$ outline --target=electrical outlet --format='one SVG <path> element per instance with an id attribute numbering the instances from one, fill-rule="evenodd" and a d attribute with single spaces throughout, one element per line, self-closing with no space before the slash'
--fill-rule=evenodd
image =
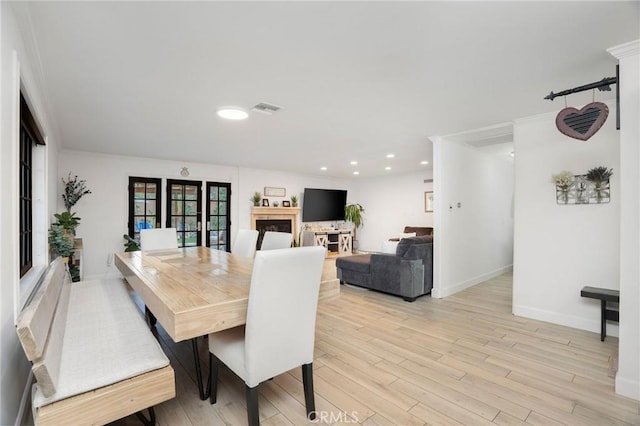
<path id="1" fill-rule="evenodd" d="M 107 266 L 111 266 L 113 263 L 113 253 L 109 253 L 107 257 Z"/>

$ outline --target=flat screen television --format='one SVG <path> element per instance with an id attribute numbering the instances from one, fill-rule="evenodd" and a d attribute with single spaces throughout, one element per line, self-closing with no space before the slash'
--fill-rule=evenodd
<path id="1" fill-rule="evenodd" d="M 304 188 L 302 212 L 302 222 L 336 221 L 345 219 L 345 207 L 347 196 L 347 190 L 324 189 Z"/>

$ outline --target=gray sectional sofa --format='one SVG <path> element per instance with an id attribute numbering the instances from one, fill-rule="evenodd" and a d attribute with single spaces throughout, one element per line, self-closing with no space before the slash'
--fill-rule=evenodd
<path id="1" fill-rule="evenodd" d="M 404 300 L 412 302 L 418 297 L 430 293 L 433 285 L 433 235 L 404 238 L 399 241 L 395 254 L 376 253 L 343 257 L 336 259 L 337 276 L 341 283 L 346 283 L 403 297 Z"/>

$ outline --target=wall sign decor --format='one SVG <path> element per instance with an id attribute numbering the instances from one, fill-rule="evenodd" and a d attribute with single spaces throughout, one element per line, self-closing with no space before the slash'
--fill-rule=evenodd
<path id="1" fill-rule="evenodd" d="M 613 174 L 613 170 L 601 166 L 592 168 L 585 175 L 574 175 L 568 171 L 563 171 L 558 174 L 552 176 L 552 180 L 555 184 L 556 188 L 556 202 L 563 205 L 574 204 L 602 204 L 609 203 L 611 194 L 610 179 Z"/>
<path id="2" fill-rule="evenodd" d="M 602 126 L 608 117 L 609 110 L 606 104 L 599 102 L 591 102 L 579 110 L 572 107 L 565 108 L 559 112 L 556 118 L 556 126 L 561 133 L 573 138 L 585 141 L 595 134 Z"/>
<path id="3" fill-rule="evenodd" d="M 265 196 L 284 197 L 286 196 L 286 188 L 272 187 L 265 187 L 264 190 L 264 194 Z"/>

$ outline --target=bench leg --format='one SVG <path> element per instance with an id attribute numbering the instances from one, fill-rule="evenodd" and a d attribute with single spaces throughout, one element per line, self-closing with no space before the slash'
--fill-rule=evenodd
<path id="1" fill-rule="evenodd" d="M 135 413 L 136 417 L 146 426 L 152 426 L 156 424 L 156 420 L 154 408 L 153 407 L 149 407 L 148 409 L 150 418 L 148 420 L 141 411 Z"/>
<path id="2" fill-rule="evenodd" d="M 604 341 L 606 336 L 606 302 L 605 300 L 601 300 L 601 341 Z"/>

